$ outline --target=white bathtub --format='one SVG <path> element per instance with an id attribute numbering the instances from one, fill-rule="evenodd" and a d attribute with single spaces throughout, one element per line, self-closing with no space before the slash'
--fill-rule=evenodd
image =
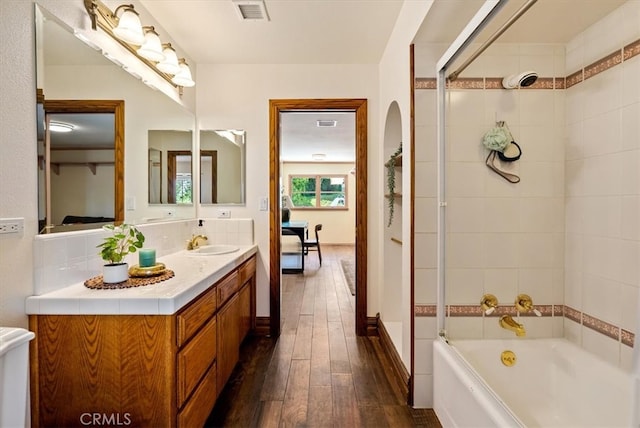
<path id="1" fill-rule="evenodd" d="M 632 426 L 632 411 L 640 405 L 637 398 L 633 398 L 633 382 L 630 374 L 599 359 L 564 339 L 482 340 L 470 340 L 452 341 L 448 344 L 441 338 L 434 342 L 434 410 L 444 427 L 628 427 Z M 517 360 L 515 365 L 508 367 L 501 363 L 501 352 L 509 349 L 516 354 Z"/>

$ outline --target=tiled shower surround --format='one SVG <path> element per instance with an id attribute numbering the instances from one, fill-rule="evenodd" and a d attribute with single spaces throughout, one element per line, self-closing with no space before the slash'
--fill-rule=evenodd
<path id="1" fill-rule="evenodd" d="M 529 91 L 538 89 L 565 90 L 581 84 L 590 78 L 594 78 L 616 66 L 635 58 L 637 64 L 640 53 L 640 40 L 637 40 L 565 77 L 541 77 L 532 85 L 521 90 Z M 562 317 L 615 340 L 629 347 L 633 347 L 635 334 L 622 326 L 603 320 L 592 314 L 575 309 L 570 306 L 562 304 L 536 305 L 536 308 L 542 312 L 543 317 Z M 502 78 L 460 78 L 448 84 L 448 88 L 464 90 L 482 89 L 486 90 L 497 89 L 503 90 L 501 83 Z M 453 317 L 478 317 L 483 315 L 479 305 L 452 304 L 447 306 L 447 315 Z M 435 305 L 425 305 L 417 304 L 415 308 L 415 317 L 435 317 L 436 310 Z M 436 78 L 418 78 L 415 83 L 417 89 L 436 89 Z M 492 317 L 498 316 L 504 313 L 516 314 L 513 304 L 506 306 L 500 306 Z M 632 213 L 638 214 L 637 195 L 635 199 Z M 635 181 L 639 178 L 637 174 L 628 178 Z M 631 73 L 639 67 L 636 65 L 626 73 Z M 637 240 L 634 255 L 638 255 Z M 572 194 L 568 194 L 566 199 L 570 200 Z M 637 101 L 634 112 L 638 112 Z M 636 145 L 640 145 L 637 141 L 638 135 L 636 135 Z M 527 155 L 525 146 L 523 156 Z M 566 161 L 571 161 L 569 154 Z"/>
<path id="2" fill-rule="evenodd" d="M 640 295 L 640 64 L 640 2 L 628 2 L 565 45 L 537 44 L 516 45 L 495 43 L 468 68 L 447 90 L 447 210 L 446 303 L 448 335 L 453 338 L 511 338 L 514 333 L 500 328 L 498 318 L 505 313 L 515 314 L 514 300 L 519 293 L 529 294 L 542 317 L 527 314 L 521 318 L 529 337 L 564 337 L 615 365 L 630 370 Z M 416 44 L 415 117 L 415 222 L 414 245 L 415 262 L 416 404 L 432 406 L 431 376 L 431 345 L 436 336 L 437 158 L 435 64 L 446 46 Z M 483 134 L 498 120 L 505 120 L 522 150 L 521 160 L 501 166 L 522 178 L 519 184 L 510 184 L 485 166 L 486 150 L 481 144 Z M 532 87 L 508 91 L 501 88 L 501 79 L 508 74 L 534 69 L 541 76 Z M 490 317 L 483 314 L 479 304 L 484 292 L 497 295 L 500 306 Z"/>

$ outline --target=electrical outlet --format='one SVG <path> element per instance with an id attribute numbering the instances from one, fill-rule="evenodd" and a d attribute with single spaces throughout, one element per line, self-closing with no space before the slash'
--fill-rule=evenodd
<path id="1" fill-rule="evenodd" d="M 0 237 L 14 237 L 23 236 L 24 224 L 24 218 L 5 218 L 0 220 Z"/>
<path id="2" fill-rule="evenodd" d="M 217 217 L 220 218 L 230 218 L 231 216 L 231 211 L 226 209 L 220 209 L 219 211 L 218 209 Z"/>

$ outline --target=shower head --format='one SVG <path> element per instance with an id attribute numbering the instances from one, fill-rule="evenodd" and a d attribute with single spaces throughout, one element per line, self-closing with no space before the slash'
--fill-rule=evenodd
<path id="1" fill-rule="evenodd" d="M 502 84 L 503 88 L 508 89 L 515 89 L 521 87 L 527 87 L 533 84 L 538 78 L 538 74 L 534 71 L 528 71 L 517 74 L 511 75 L 507 77 L 503 78 Z"/>

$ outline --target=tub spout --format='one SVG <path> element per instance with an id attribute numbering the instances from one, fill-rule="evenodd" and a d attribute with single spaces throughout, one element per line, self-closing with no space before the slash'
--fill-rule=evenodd
<path id="1" fill-rule="evenodd" d="M 499 321 L 500 326 L 505 329 L 512 331 L 519 337 L 525 337 L 526 333 L 524 326 L 516 321 L 509 315 L 503 315 Z"/>

